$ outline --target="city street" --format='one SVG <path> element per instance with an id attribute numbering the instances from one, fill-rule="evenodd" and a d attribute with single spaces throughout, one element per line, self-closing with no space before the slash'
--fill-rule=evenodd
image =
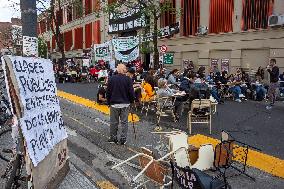
<path id="1" fill-rule="evenodd" d="M 159 137 L 155 134 L 151 134 L 155 125 L 154 116 L 145 116 L 137 112 L 140 118 L 139 122 L 135 123 L 137 139 L 134 139 L 133 128 L 129 126 L 129 138 L 126 146 L 121 146 L 107 143 L 109 128 L 109 116 L 94 110 L 61 98 L 60 104 L 69 136 L 68 145 L 70 152 L 70 159 L 72 163 L 88 177 L 91 181 L 97 185 L 103 182 L 109 182 L 113 185 L 119 188 L 132 188 L 131 178 L 137 174 L 137 170 L 126 166 L 119 170 L 110 170 L 110 167 L 116 163 L 129 157 L 139 150 L 139 147 L 146 147 L 151 149 L 155 149 L 159 141 Z M 213 120 L 213 133 L 211 137 L 216 139 L 220 139 L 220 133 L 223 129 L 228 131 L 238 140 L 251 145 L 260 149 L 262 153 L 276 157 L 281 162 L 284 157 L 284 153 L 281 146 L 283 143 L 283 131 L 280 129 L 283 121 L 283 103 L 278 103 L 274 110 L 269 111 L 265 110 L 265 103 L 251 102 L 236 103 L 228 101 L 223 105 L 218 105 L 216 114 Z M 284 179 L 280 178 L 251 167 L 247 171 L 248 174 L 256 178 L 255 182 L 244 176 L 238 176 L 234 177 L 229 180 L 233 188 L 284 188 Z M 58 84 L 58 89 L 72 94 L 93 100 L 95 99 L 97 88 L 97 84 L 71 83 Z M 167 119 L 163 119 L 161 124 L 164 129 L 169 131 L 173 128 L 187 131 L 186 125 L 185 115 L 180 123 L 174 123 Z M 198 133 L 204 135 L 209 136 L 208 127 L 194 127 L 193 131 L 193 135 Z"/>

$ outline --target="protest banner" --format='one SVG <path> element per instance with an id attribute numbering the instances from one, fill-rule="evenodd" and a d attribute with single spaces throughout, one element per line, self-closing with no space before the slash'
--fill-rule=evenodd
<path id="1" fill-rule="evenodd" d="M 49 188 L 61 179 L 63 179 L 56 176 L 59 174 L 64 178 L 65 173 L 69 167 L 67 163 L 68 156 L 67 141 L 67 134 L 65 130 L 59 104 L 59 101 L 56 95 L 57 91 L 52 64 L 50 60 L 30 57 L 5 56 L 4 59 L 8 72 L 7 77 L 9 78 L 8 83 L 13 87 L 12 91 L 15 91 L 16 97 L 13 98 L 14 104 L 19 104 L 17 108 L 18 110 L 17 116 L 19 120 L 21 131 L 24 137 L 27 154 L 26 161 L 26 165 L 27 173 L 31 174 L 31 178 L 34 188 Z M 57 158 L 60 156 L 65 158 Z"/>
<path id="2" fill-rule="evenodd" d="M 111 41 L 107 41 L 109 42 L 106 42 L 102 44 L 95 44 L 94 46 L 94 50 L 95 60 L 98 61 L 102 61 L 100 60 L 107 61 L 111 61 L 112 59 L 112 46 Z"/>

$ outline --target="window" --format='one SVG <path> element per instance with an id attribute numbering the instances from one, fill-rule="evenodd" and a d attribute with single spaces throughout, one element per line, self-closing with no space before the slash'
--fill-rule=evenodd
<path id="1" fill-rule="evenodd" d="M 212 33 L 229 32 L 233 31 L 233 24 L 232 22 L 234 10 L 234 0 L 211 0 L 210 5 L 210 15 L 209 32 Z"/>
<path id="2" fill-rule="evenodd" d="M 242 25 L 242 30 L 245 31 L 246 31 L 250 29 L 256 29 L 261 28 L 266 29 L 268 26 L 268 18 L 272 13 L 274 2 L 274 0 L 243 0 L 243 6 Z"/>
<path id="3" fill-rule="evenodd" d="M 91 13 L 92 13 L 92 0 L 85 0 L 85 15 L 87 15 Z"/>
<path id="4" fill-rule="evenodd" d="M 92 23 L 88 23 L 90 24 L 86 24 L 85 27 L 85 48 L 90 48 L 92 44 Z"/>
<path id="5" fill-rule="evenodd" d="M 65 32 L 64 35 L 64 39 L 65 51 L 69 51 L 71 48 L 73 43 L 72 30 L 71 31 Z"/>
<path id="6" fill-rule="evenodd" d="M 181 15 L 180 34 L 183 36 L 196 35 L 200 22 L 200 0 L 181 0 Z"/>
<path id="7" fill-rule="evenodd" d="M 83 29 L 81 26 L 80 28 L 76 28 L 75 31 L 75 39 L 74 44 L 75 42 L 74 46 L 74 49 L 83 49 Z"/>
<path id="8" fill-rule="evenodd" d="M 72 6 L 68 5 L 70 6 L 67 6 L 67 11 L 66 9 L 67 15 L 67 23 L 72 21 L 73 18 L 71 17 L 73 16 L 72 11 Z"/>
<path id="9" fill-rule="evenodd" d="M 101 40 L 100 24 L 100 20 L 96 20 L 98 21 L 93 22 L 93 44 L 100 44 Z"/>
<path id="10" fill-rule="evenodd" d="M 56 20 L 58 23 L 60 27 L 63 23 L 63 11 L 61 7 L 60 9 L 56 11 Z"/>
<path id="11" fill-rule="evenodd" d="M 176 6 L 176 2 L 175 0 L 171 0 L 170 5 L 170 10 L 166 11 L 161 15 L 160 20 L 160 27 L 162 28 L 176 23 L 176 16 L 175 12 Z"/>
<path id="12" fill-rule="evenodd" d="M 82 17 L 83 13 L 82 6 L 83 8 L 83 4 L 82 0 L 77 0 L 76 3 L 73 4 L 73 19 L 77 19 Z"/>

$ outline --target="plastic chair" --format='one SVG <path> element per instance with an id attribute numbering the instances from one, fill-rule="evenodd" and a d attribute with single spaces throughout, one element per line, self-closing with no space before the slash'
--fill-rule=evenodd
<path id="1" fill-rule="evenodd" d="M 188 114 L 188 125 L 190 135 L 192 132 L 192 125 L 193 123 L 200 124 L 208 124 L 210 129 L 210 135 L 212 132 L 212 125 L 211 121 L 212 117 L 212 109 L 211 111 L 212 106 L 211 101 L 208 99 L 201 99 L 197 100 L 193 100 L 191 105 L 191 109 Z"/>
<path id="2" fill-rule="evenodd" d="M 161 118 L 162 117 L 171 115 L 173 118 L 175 122 L 176 120 L 176 118 L 174 113 L 174 109 L 175 97 L 173 100 L 172 97 L 159 97 L 158 95 L 157 99 L 157 103 L 156 105 L 157 113 L 156 111 L 157 117 L 157 125 L 159 125 Z"/>
<path id="3" fill-rule="evenodd" d="M 210 144 L 207 144 L 200 146 L 198 158 L 197 162 L 193 165 L 192 164 L 191 168 L 195 168 L 201 170 L 201 171 L 205 170 L 209 170 L 209 169 L 213 168 L 214 158 L 214 149 L 212 145 Z"/>

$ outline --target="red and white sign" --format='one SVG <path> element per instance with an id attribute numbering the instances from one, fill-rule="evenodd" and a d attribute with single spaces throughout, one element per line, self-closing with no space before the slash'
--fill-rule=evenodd
<path id="1" fill-rule="evenodd" d="M 168 48 L 166 45 L 162 45 L 160 48 L 160 51 L 163 53 L 167 52 Z"/>

